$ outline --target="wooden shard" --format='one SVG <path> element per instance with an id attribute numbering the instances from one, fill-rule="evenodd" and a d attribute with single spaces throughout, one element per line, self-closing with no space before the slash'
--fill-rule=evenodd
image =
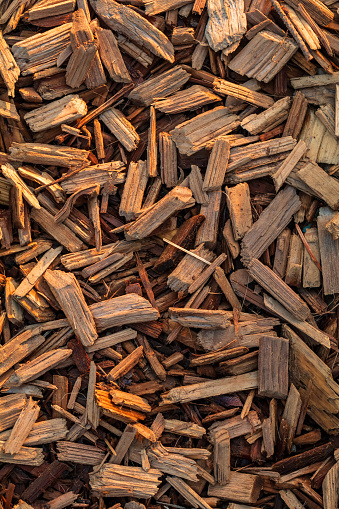
<path id="1" fill-rule="evenodd" d="M 10 376 L 6 382 L 6 387 L 17 387 L 32 380 L 34 380 L 66 359 L 72 354 L 72 350 L 63 348 L 60 348 L 43 354 L 14 370 L 14 373 Z"/>
<path id="2" fill-rule="evenodd" d="M 57 223 L 52 215 L 45 208 L 41 208 L 38 210 L 36 209 L 31 212 L 31 216 L 34 221 L 38 224 L 61 244 L 65 246 L 68 251 L 73 252 L 81 251 L 84 247 L 83 243 L 66 225 Z"/>
<path id="3" fill-rule="evenodd" d="M 165 132 L 161 132 L 159 135 L 159 147 L 161 170 L 161 177 L 162 183 L 169 187 L 175 187 L 178 182 L 177 153 L 175 144 L 169 134 Z"/>
<path id="4" fill-rule="evenodd" d="M 5 442 L 0 442 L 0 459 L 2 463 L 16 464 L 20 465 L 23 464 L 29 466 L 41 466 L 44 462 L 44 458 L 43 449 L 41 448 L 25 447 L 24 445 L 18 452 L 14 454 L 8 454 L 4 452 L 4 448 Z"/>
<path id="5" fill-rule="evenodd" d="M 34 424 L 38 417 L 40 409 L 38 405 L 30 398 L 27 402 L 25 407 L 21 412 L 12 430 L 10 435 L 6 441 L 3 448 L 4 453 L 7 454 L 14 455 L 20 452 L 20 450 L 29 434 Z"/>
<path id="6" fill-rule="evenodd" d="M 309 162 L 300 169 L 297 175 L 304 182 L 323 200 L 334 210 L 338 210 L 339 206 L 339 184 L 335 178 L 331 177 L 319 166 L 313 162 Z"/>
<path id="7" fill-rule="evenodd" d="M 131 78 L 123 59 L 116 39 L 112 31 L 99 27 L 95 27 L 95 33 L 99 43 L 99 55 L 111 78 L 116 82 L 127 83 L 131 82 Z"/>
<path id="8" fill-rule="evenodd" d="M 227 204 L 232 225 L 234 238 L 237 241 L 243 238 L 252 225 L 252 215 L 250 199 L 250 191 L 247 183 L 243 183 L 231 188 L 225 187 Z"/>
<path id="9" fill-rule="evenodd" d="M 87 105 L 78 95 L 68 95 L 63 98 L 31 111 L 24 116 L 25 121 L 33 132 L 37 132 L 61 125 L 61 124 L 71 122 L 86 115 L 87 111 Z"/>
<path id="10" fill-rule="evenodd" d="M 92 346 L 97 337 L 97 334 L 92 314 L 86 303 L 79 284 L 77 280 L 73 274 L 69 274 L 62 271 L 56 271 L 48 269 L 43 277 L 47 282 L 52 292 L 66 316 L 75 333 L 84 346 Z"/>
<path id="11" fill-rule="evenodd" d="M 238 116 L 230 114 L 228 109 L 221 106 L 198 115 L 192 119 L 182 123 L 175 127 L 170 133 L 180 153 L 189 156 L 204 148 L 212 148 L 216 140 L 222 136 L 227 134 L 234 130 L 240 124 L 240 120 Z"/>
<path id="12" fill-rule="evenodd" d="M 110 108 L 101 114 L 100 118 L 102 121 L 114 135 L 122 144 L 126 149 L 127 151 L 131 151 L 137 147 L 140 139 L 136 131 L 130 122 L 129 122 L 121 111 L 115 108 Z"/>
<path id="13" fill-rule="evenodd" d="M 211 509 L 208 503 L 202 498 L 185 482 L 181 479 L 177 477 L 166 477 L 166 481 L 174 488 L 194 507 L 198 507 L 201 509 Z"/>
<path id="14" fill-rule="evenodd" d="M 155 495 L 157 491 L 161 474 L 159 470 L 155 469 L 151 469 L 147 472 L 139 467 L 122 466 L 109 464 L 105 463 L 98 472 L 90 474 L 90 484 L 94 494 L 112 497 L 127 496 L 131 495 L 136 498 L 149 498 Z"/>
<path id="15" fill-rule="evenodd" d="M 159 201 L 148 211 L 139 217 L 125 233 L 126 239 L 133 240 L 142 239 L 152 234 L 153 231 L 175 213 L 194 204 L 194 200 L 192 197 L 192 192 L 187 188 L 177 186 L 170 191 L 166 196 Z"/>
<path id="16" fill-rule="evenodd" d="M 229 432 L 225 429 L 220 429 L 214 434 L 214 438 L 213 442 L 214 446 L 214 473 L 217 481 L 219 485 L 225 485 L 229 482 L 231 473 L 230 463 L 231 455 L 231 450 L 230 437 Z"/>
<path id="17" fill-rule="evenodd" d="M 208 494 L 210 496 L 215 496 L 221 499 L 232 500 L 244 504 L 254 504 L 258 499 L 262 484 L 262 482 L 259 476 L 231 471 L 229 482 L 225 485 L 222 486 L 217 484 L 213 486 L 209 485 Z"/>
<path id="18" fill-rule="evenodd" d="M 258 387 L 258 372 L 253 372 L 231 377 L 222 379 L 209 381 L 175 388 L 166 393 L 162 394 L 163 404 L 176 403 L 180 402 L 183 403 L 203 398 L 231 393 L 235 390 L 249 390 Z"/>
<path id="19" fill-rule="evenodd" d="M 105 330 L 105 329 L 121 325 L 125 325 L 133 323 L 153 321 L 157 319 L 159 315 L 158 311 L 145 299 L 136 294 L 129 294 L 117 297 L 111 299 L 93 304 L 89 308 L 93 316 L 98 332 Z"/>
<path id="20" fill-rule="evenodd" d="M 319 211 L 319 215 L 317 219 L 317 223 L 322 273 L 324 292 L 325 295 L 331 295 L 339 291 L 339 268 L 337 256 L 339 239 L 334 239 L 328 230 L 326 225 L 335 217 L 335 213 L 327 207 L 322 207 Z"/>
<path id="21" fill-rule="evenodd" d="M 212 249 L 216 247 L 220 212 L 220 206 L 222 194 L 221 190 L 217 190 L 215 191 L 210 191 L 208 194 L 208 204 L 201 207 L 201 214 L 205 216 L 205 220 L 200 228 L 197 233 L 196 242 L 196 246 L 204 243 L 207 248 Z"/>
<path id="22" fill-rule="evenodd" d="M 290 106 L 290 98 L 286 97 L 281 99 L 277 101 L 270 107 L 263 112 L 258 114 L 253 114 L 246 117 L 241 123 L 241 127 L 249 132 L 250 134 L 255 135 L 263 132 L 267 132 L 273 129 L 287 119 Z"/>
<path id="23" fill-rule="evenodd" d="M 35 164 L 52 165 L 67 167 L 75 167 L 85 165 L 87 160 L 88 151 L 74 148 L 72 147 L 56 146 L 52 145 L 35 143 L 19 143 L 13 142 L 10 148 L 10 158 L 12 161 L 27 162 Z"/>
<path id="24" fill-rule="evenodd" d="M 164 113 L 171 114 L 180 113 L 187 110 L 192 111 L 200 108 L 207 104 L 220 101 L 220 97 L 214 94 L 204 87 L 197 85 L 195 85 L 182 91 L 177 92 L 164 99 L 155 100 L 154 107 Z"/>
<path id="25" fill-rule="evenodd" d="M 298 196 L 293 188 L 288 186 L 278 193 L 269 205 L 260 216 L 259 220 L 255 222 L 251 228 L 246 234 L 242 241 L 242 257 L 244 264 L 248 264 L 252 258 L 259 258 L 267 248 L 278 236 L 289 223 L 293 215 L 300 208 L 300 201 Z"/>
<path id="26" fill-rule="evenodd" d="M 225 55 L 234 50 L 240 42 L 241 39 L 247 28 L 246 16 L 244 12 L 244 3 L 242 0 L 238 3 L 233 0 L 224 0 L 219 2 L 217 1 L 209 3 L 208 8 L 209 19 L 206 28 L 206 38 L 211 48 L 216 52 L 222 50 Z"/>
<path id="27" fill-rule="evenodd" d="M 284 38 L 276 34 L 264 30 L 260 32 L 233 58 L 229 64 L 229 68 L 243 76 L 245 75 L 251 78 L 255 78 L 259 81 L 269 82 L 275 76 L 294 54 L 297 50 L 297 46 L 295 42 L 288 38 Z M 253 51 L 264 55 L 260 62 L 259 66 L 253 58 Z M 275 55 L 274 59 L 271 58 Z"/>
<path id="28" fill-rule="evenodd" d="M 17 42 L 12 47 L 12 53 L 23 75 L 31 74 L 48 69 L 53 66 L 56 66 L 58 57 L 70 44 L 70 34 L 72 23 L 66 23 L 61 26 L 58 26 L 42 33 L 38 33 Z"/>
<path id="29" fill-rule="evenodd" d="M 132 162 L 130 163 L 119 208 L 119 215 L 124 216 L 128 222 L 129 221 L 136 218 L 137 214 L 141 208 L 144 194 L 148 180 L 146 162 L 142 161 L 138 161 L 137 163 Z"/>
<path id="30" fill-rule="evenodd" d="M 67 441 L 58 441 L 57 444 L 57 457 L 59 461 L 65 461 L 89 465 L 100 465 L 103 460 L 105 456 L 104 452 L 93 446 L 78 443 L 74 443 Z"/>
<path id="31" fill-rule="evenodd" d="M 38 200 L 32 192 L 18 174 L 18 173 L 12 165 L 8 164 L 0 166 L 2 173 L 6 178 L 10 182 L 14 185 L 21 190 L 22 194 L 27 202 L 36 209 L 40 209 L 41 207 Z"/>
<path id="32" fill-rule="evenodd" d="M 266 109 L 273 106 L 274 102 L 270 97 L 256 91 L 252 91 L 248 86 L 236 85 L 229 81 L 216 78 L 213 83 L 213 87 L 214 91 L 220 94 L 229 96 L 253 105 L 263 107 Z"/>
<path id="33" fill-rule="evenodd" d="M 8 92 L 9 96 L 14 97 L 15 93 L 15 85 L 20 74 L 20 70 L 10 49 L 1 32 L 0 35 L 0 74 L 2 78 L 6 85 Z"/>
<path id="34" fill-rule="evenodd" d="M 121 4 L 112 3 L 107 0 L 91 0 L 90 3 L 98 16 L 114 31 L 127 37 L 138 44 L 150 50 L 154 54 L 171 62 L 174 62 L 174 49 L 172 45 L 165 35 L 153 25 L 138 13 L 128 7 Z"/>
<path id="35" fill-rule="evenodd" d="M 210 155 L 204 179 L 203 186 L 203 191 L 212 191 L 217 190 L 221 188 L 223 184 L 230 152 L 230 143 L 226 140 L 221 138 L 215 142 Z"/>
<path id="36" fill-rule="evenodd" d="M 292 234 L 290 241 L 288 259 L 286 268 L 285 279 L 286 284 L 299 287 L 301 284 L 302 273 L 303 267 L 303 252 L 304 254 L 303 244 L 298 234 Z"/>
<path id="37" fill-rule="evenodd" d="M 195 258 L 188 254 L 187 253 L 174 270 L 174 271 L 169 274 L 167 282 L 168 286 L 174 291 L 186 291 L 190 286 L 202 272 L 207 265 L 201 260 Z M 191 251 L 210 263 L 214 257 L 212 253 L 201 245 L 193 251 Z"/>
<path id="38" fill-rule="evenodd" d="M 262 336 L 259 340 L 259 357 L 258 362 L 259 380 L 258 393 L 259 395 L 273 398 L 286 399 L 288 392 L 288 374 L 289 352 L 289 343 L 284 338 L 280 338 L 267 336 Z"/>
<path id="39" fill-rule="evenodd" d="M 129 99 L 136 103 L 144 106 L 148 106 L 160 99 L 162 99 L 176 92 L 189 80 L 190 76 L 184 69 L 177 65 L 176 67 L 156 77 L 150 78 L 140 85 L 134 88 L 132 92 L 129 95 Z"/>

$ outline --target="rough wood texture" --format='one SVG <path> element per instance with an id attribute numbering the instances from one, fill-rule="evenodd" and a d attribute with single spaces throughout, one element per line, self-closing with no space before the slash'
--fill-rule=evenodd
<path id="1" fill-rule="evenodd" d="M 290 221 L 293 215 L 300 208 L 300 200 L 294 189 L 288 186 L 277 194 L 268 207 L 264 211 L 246 234 L 242 241 L 242 258 L 244 263 L 248 264 L 252 258 L 259 258 L 267 248 L 278 236 Z"/>
<path id="2" fill-rule="evenodd" d="M 170 133 L 180 153 L 189 156 L 204 148 L 212 148 L 216 140 L 220 137 L 229 133 L 237 127 L 240 123 L 239 117 L 230 114 L 228 109 L 221 106 L 201 114 L 175 127 Z"/>
<path id="3" fill-rule="evenodd" d="M 92 346 L 97 337 L 97 334 L 92 314 L 85 301 L 79 284 L 73 274 L 68 274 L 61 271 L 55 271 L 48 269 L 43 277 L 47 282 L 52 292 L 66 316 L 75 333 L 84 346 Z"/>
<path id="4" fill-rule="evenodd" d="M 258 393 L 259 395 L 273 398 L 286 399 L 288 392 L 288 372 L 289 350 L 289 342 L 282 338 L 263 336 L 259 339 L 259 357 L 258 362 L 259 380 Z"/>
<path id="5" fill-rule="evenodd" d="M 237 472 L 231 472 L 229 482 L 224 486 L 215 485 L 215 486 L 210 485 L 208 492 L 208 496 L 215 496 L 221 499 L 228 500 L 230 499 L 243 504 L 252 504 L 256 502 L 259 496 L 262 481 L 259 476 Z"/>
<path id="6" fill-rule="evenodd" d="M 130 122 L 128 121 L 120 110 L 114 108 L 110 108 L 100 115 L 101 120 L 128 151 L 131 151 L 137 147 L 140 139 L 134 128 Z"/>
<path id="7" fill-rule="evenodd" d="M 331 295 L 339 291 L 339 268 L 337 256 L 338 248 L 338 239 L 334 239 L 326 228 L 328 222 L 332 220 L 335 215 L 328 207 L 322 207 L 319 212 L 319 215 L 317 219 L 317 223 L 319 242 L 320 253 L 322 272 L 324 291 L 324 295 Z"/>
<path id="8" fill-rule="evenodd" d="M 244 76 L 245 75 L 251 78 L 255 78 L 259 81 L 269 82 L 274 77 L 297 50 L 297 45 L 291 39 L 283 38 L 276 34 L 266 31 L 262 31 L 255 36 L 231 61 L 228 65 L 230 69 Z M 260 62 L 260 66 L 258 67 L 253 56 L 259 53 L 265 56 Z M 274 59 L 271 58 L 275 55 Z"/>
<path id="9" fill-rule="evenodd" d="M 177 186 L 172 190 L 163 198 L 159 201 L 148 211 L 137 219 L 126 232 L 125 235 L 128 240 L 133 240 L 142 239 L 152 234 L 155 229 L 166 221 L 171 216 L 177 212 L 194 204 L 194 201 L 192 197 L 192 192 L 187 188 Z"/>
<path id="10" fill-rule="evenodd" d="M 60 125 L 63 123 L 71 122 L 83 116 L 87 113 L 87 104 L 78 96 L 74 95 L 70 95 L 25 114 L 24 119 L 34 133 L 35 132 L 43 131 L 49 128 Z"/>
<path id="11" fill-rule="evenodd" d="M 252 225 L 252 215 L 250 199 L 250 191 L 247 183 L 243 183 L 231 188 L 225 187 L 227 204 L 232 225 L 234 238 L 237 241 L 243 238 Z"/>
<path id="12" fill-rule="evenodd" d="M 177 66 L 159 76 L 147 80 L 143 83 L 135 88 L 129 95 L 129 99 L 138 104 L 142 104 L 144 106 L 150 106 L 153 102 L 173 94 L 179 90 L 188 80 L 190 76 L 184 69 L 179 66 Z"/>

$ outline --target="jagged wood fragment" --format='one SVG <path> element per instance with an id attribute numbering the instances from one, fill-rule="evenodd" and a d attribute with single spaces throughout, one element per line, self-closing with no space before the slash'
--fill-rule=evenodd
<path id="1" fill-rule="evenodd" d="M 216 478 L 219 485 L 225 485 L 229 482 L 231 470 L 230 462 L 231 460 L 231 452 L 230 437 L 229 432 L 225 429 L 220 429 L 215 433 L 213 438 L 214 450 L 214 474 Z"/>
<path id="2" fill-rule="evenodd" d="M 166 477 L 166 481 L 182 495 L 182 497 L 186 499 L 189 503 L 191 505 L 196 508 L 205 509 L 211 509 L 208 503 L 197 493 L 185 482 L 181 479 L 177 477 Z"/>
<path id="3" fill-rule="evenodd" d="M 129 122 L 121 111 L 115 108 L 110 108 L 103 112 L 99 117 L 112 133 L 121 143 L 125 147 L 127 151 L 131 151 L 137 148 L 140 138 L 132 124 Z"/>
<path id="4" fill-rule="evenodd" d="M 220 97 L 213 93 L 208 89 L 199 85 L 193 85 L 193 86 L 173 94 L 169 97 L 164 99 L 159 99 L 154 102 L 154 107 L 164 113 L 171 114 L 180 113 L 187 110 L 192 111 L 200 108 L 207 104 L 220 101 Z"/>
<path id="5" fill-rule="evenodd" d="M 215 51 L 226 50 L 226 55 L 230 52 L 236 43 L 239 43 L 247 28 L 246 15 L 244 12 L 244 4 L 243 0 L 237 2 L 234 0 L 215 0 L 207 2 L 207 6 L 209 17 L 205 34 L 210 47 Z"/>
<path id="6" fill-rule="evenodd" d="M 32 337 L 32 333 L 29 331 L 24 331 L 0 347 L 0 375 L 2 375 L 7 371 L 13 366 L 29 355 L 45 341 L 44 336 L 36 335 Z"/>
<path id="7" fill-rule="evenodd" d="M 243 238 L 244 236 L 251 227 L 253 223 L 249 187 L 247 183 L 241 183 L 231 188 L 225 187 L 226 199 L 233 230 L 234 239 L 237 241 Z"/>
<path id="8" fill-rule="evenodd" d="M 307 147 L 304 141 L 300 140 L 284 161 L 278 168 L 276 172 L 272 176 L 275 185 L 276 191 L 279 191 L 286 179 L 306 152 Z"/>
<path id="9" fill-rule="evenodd" d="M 332 105 L 328 103 L 324 105 L 320 105 L 319 109 L 317 109 L 315 113 L 319 120 L 323 123 L 326 128 L 333 136 L 336 135 L 335 130 L 335 119 L 336 119 L 335 115 L 336 113 Z"/>
<path id="10" fill-rule="evenodd" d="M 34 288 L 35 285 L 39 279 L 44 273 L 55 259 L 61 252 L 63 248 L 61 246 L 57 248 L 53 248 L 46 252 L 32 270 L 20 284 L 12 296 L 18 300 L 19 300 L 26 296 L 29 291 Z"/>
<path id="11" fill-rule="evenodd" d="M 208 203 L 201 206 L 200 213 L 205 216 L 205 220 L 199 229 L 197 233 L 196 241 L 196 245 L 204 244 L 209 249 L 215 249 L 217 242 L 220 212 L 220 206 L 222 195 L 222 190 L 217 190 L 208 192 Z"/>
<path id="12" fill-rule="evenodd" d="M 302 284 L 303 288 L 318 287 L 321 285 L 321 274 L 319 269 L 316 265 L 312 259 L 305 246 L 304 245 L 303 262 L 303 279 Z M 320 253 L 319 240 L 317 228 L 316 227 L 307 229 L 304 235 L 307 242 L 313 254 L 318 262 L 320 262 Z"/>
<path id="13" fill-rule="evenodd" d="M 309 162 L 300 169 L 297 175 L 304 182 L 313 190 L 317 193 L 317 195 L 329 205 L 332 209 L 337 210 L 339 209 L 339 183 L 336 178 L 330 176 L 319 166 L 314 162 Z"/>
<path id="14" fill-rule="evenodd" d="M 285 399 L 288 393 L 288 374 L 289 352 L 289 343 L 285 338 L 272 337 L 264 335 L 259 340 L 259 357 L 258 362 L 259 380 L 258 395 L 272 398 Z"/>
<path id="15" fill-rule="evenodd" d="M 0 117 L 8 118 L 11 119 L 16 120 L 20 120 L 20 117 L 17 111 L 15 104 L 1 100 L 0 101 Z"/>
<path id="16" fill-rule="evenodd" d="M 10 435 L 4 444 L 3 451 L 7 454 L 13 455 L 19 453 L 21 448 L 23 445 L 38 417 L 40 410 L 39 406 L 30 397 L 25 406 L 21 412 L 12 430 Z"/>
<path id="17" fill-rule="evenodd" d="M 141 345 L 137 348 L 126 357 L 117 364 L 108 374 L 108 380 L 113 381 L 119 378 L 126 373 L 135 366 L 143 354 L 143 348 Z"/>
<path id="18" fill-rule="evenodd" d="M 119 48 L 117 41 L 112 31 L 97 26 L 95 29 L 95 33 L 99 43 L 99 55 L 109 74 L 113 81 L 124 83 L 131 83 L 131 78 L 121 54 Z"/>
<path id="19" fill-rule="evenodd" d="M 158 76 L 146 80 L 141 84 L 135 87 L 129 95 L 129 99 L 146 107 L 157 101 L 175 93 L 189 80 L 190 74 L 180 66 L 177 66 L 167 71 Z"/>
<path id="20" fill-rule="evenodd" d="M 240 120 L 238 116 L 229 113 L 229 109 L 221 106 L 191 118 L 175 127 L 170 133 L 180 153 L 189 156 L 204 148 L 208 149 L 212 147 L 217 139 L 231 132 L 240 124 Z"/>
<path id="21" fill-rule="evenodd" d="M 300 199 L 292 187 L 288 186 L 280 191 L 263 212 L 244 237 L 242 241 L 242 260 L 246 266 L 253 258 L 259 258 L 268 247 L 278 236 L 288 224 L 292 218 L 293 214 L 300 208 Z"/>
<path id="22" fill-rule="evenodd" d="M 18 453 L 13 454 L 5 454 L 4 449 L 5 442 L 0 442 L 0 462 L 5 463 L 32 466 L 41 466 L 44 462 L 44 458 L 43 449 L 41 448 L 26 447 L 22 446 Z"/>
<path id="23" fill-rule="evenodd" d="M 262 481 L 260 477 L 255 475 L 231 471 L 229 481 L 226 485 L 221 486 L 219 485 L 210 485 L 208 489 L 208 496 L 215 496 L 221 499 L 228 500 L 232 500 L 244 504 L 253 504 L 257 502 L 262 485 Z"/>
<path id="24" fill-rule="evenodd" d="M 146 472 L 140 467 L 123 466 L 107 463 L 102 466 L 98 472 L 94 472 L 90 474 L 90 485 L 94 494 L 100 496 L 117 497 L 132 496 L 136 498 L 149 498 L 155 495 L 158 489 L 160 483 L 159 479 L 161 475 L 160 471 L 152 468 Z"/>
<path id="25" fill-rule="evenodd" d="M 16 369 L 6 382 L 6 387 L 17 387 L 23 384 L 40 377 L 42 375 L 66 359 L 72 354 L 72 350 L 61 348 L 43 354 L 33 360 L 30 361 Z"/>
<path id="26" fill-rule="evenodd" d="M 58 441 L 57 444 L 57 457 L 59 461 L 64 461 L 88 465 L 100 465 L 103 460 L 105 456 L 105 453 L 96 447 L 79 443 L 73 443 L 69 441 Z"/>
<path id="27" fill-rule="evenodd" d="M 58 126 L 64 123 L 69 123 L 86 115 L 87 111 L 87 104 L 77 95 L 67 95 L 67 96 L 36 109 L 34 109 L 23 116 L 31 131 L 38 132 Z"/>
<path id="28" fill-rule="evenodd" d="M 38 164 L 67 167 L 78 167 L 87 163 L 88 151 L 65 146 L 58 146 L 46 144 L 34 143 L 19 143 L 13 142 L 10 148 L 10 160 L 21 162 L 29 162 L 34 164 Z"/>
<path id="29" fill-rule="evenodd" d="M 301 283 L 303 264 L 303 244 L 298 234 L 292 234 L 290 241 L 288 259 L 286 268 L 285 281 L 287 285 L 300 287 Z"/>
<path id="30" fill-rule="evenodd" d="M 68 432 L 66 424 L 66 420 L 61 418 L 52 419 L 35 423 L 26 438 L 23 445 L 30 447 L 31 446 L 36 446 L 54 442 L 65 438 Z M 11 430 L 7 430 L 0 433 L 0 440 L 7 440 L 11 434 Z"/>
<path id="31" fill-rule="evenodd" d="M 304 320 L 308 318 L 310 314 L 310 310 L 304 301 L 283 281 L 267 266 L 263 264 L 257 259 L 253 258 L 247 267 L 250 275 L 268 292 L 286 308 L 291 313 L 299 320 Z"/>
<path id="32" fill-rule="evenodd" d="M 59 56 L 70 44 L 70 31 L 73 23 L 66 23 L 41 33 L 38 33 L 17 42 L 12 46 L 12 53 L 23 75 L 33 74 L 46 69 L 49 70 L 57 65 L 57 60 Z"/>
<path id="33" fill-rule="evenodd" d="M 85 187 L 89 187 L 93 185 L 99 185 L 102 187 L 106 184 L 112 183 L 117 185 L 123 183 L 125 180 L 125 166 L 123 162 L 119 161 L 112 161 L 108 163 L 104 163 L 86 167 L 71 177 L 61 183 L 61 187 L 68 195 L 81 190 Z"/>
<path id="34" fill-rule="evenodd" d="M 15 93 L 15 85 L 20 74 L 20 70 L 10 49 L 1 32 L 0 33 L 0 74 L 7 88 L 9 96 L 14 97 Z"/>
<path id="35" fill-rule="evenodd" d="M 279 125 L 285 120 L 287 119 L 291 101 L 290 97 L 285 97 L 275 102 L 272 106 L 261 113 L 257 114 L 255 113 L 244 118 L 241 123 L 241 127 L 249 132 L 250 134 L 255 135 L 263 132 L 267 132 L 273 129 Z"/>
<path id="36" fill-rule="evenodd" d="M 318 232 L 320 253 L 322 272 L 324 295 L 332 295 L 339 292 L 339 267 L 338 256 L 339 240 L 331 235 L 330 230 L 328 227 L 328 223 L 335 217 L 335 213 L 329 207 L 321 207 L 319 210 L 319 214 L 317 220 L 317 224 Z"/>
<path id="37" fill-rule="evenodd" d="M 30 205 L 36 209 L 40 209 L 41 207 L 38 200 L 33 193 L 28 187 L 18 174 L 18 173 L 12 165 L 7 164 L 1 166 L 2 173 L 12 184 L 20 189 L 25 199 Z"/>
<path id="38" fill-rule="evenodd" d="M 175 388 L 161 395 L 163 404 L 179 403 L 185 403 L 199 399 L 225 394 L 231 393 L 235 391 L 246 390 L 250 390 L 258 387 L 258 371 L 244 374 L 195 384 Z"/>
<path id="39" fill-rule="evenodd" d="M 97 334 L 93 317 L 84 298 L 81 288 L 77 280 L 73 274 L 48 269 L 44 275 L 44 278 L 47 282 L 52 292 L 66 316 L 76 335 L 85 347 L 93 345 L 98 335 Z"/>
<path id="40" fill-rule="evenodd" d="M 212 149 L 208 162 L 203 184 L 203 191 L 211 191 L 220 189 L 223 184 L 224 179 L 227 167 L 229 157 L 230 153 L 230 145 L 228 141 L 223 138 L 216 140 Z"/>
<path id="41" fill-rule="evenodd" d="M 161 170 L 161 177 L 162 183 L 166 185 L 166 187 L 176 187 L 178 180 L 177 155 L 176 147 L 169 133 L 165 132 L 161 132 L 159 135 L 159 147 Z"/>
<path id="42" fill-rule="evenodd" d="M 190 286 L 202 272 L 207 265 L 203 261 L 186 254 L 174 270 L 174 271 L 169 274 L 167 281 L 168 286 L 174 291 L 186 291 Z M 192 251 L 200 257 L 210 262 L 213 260 L 214 256 L 212 252 L 204 248 L 203 244 L 202 244 Z"/>
<path id="43" fill-rule="evenodd" d="M 119 215 L 124 216 L 128 222 L 129 221 L 136 218 L 136 214 L 140 211 L 144 194 L 148 179 L 146 164 L 144 161 L 138 161 L 137 163 L 131 162 L 129 166 L 128 172 L 121 199 L 119 211 Z"/>
<path id="44" fill-rule="evenodd" d="M 70 38 L 72 53 L 66 68 L 66 84 L 73 88 L 77 88 L 85 81 L 87 87 L 92 88 L 100 86 L 106 83 L 106 79 L 99 55 L 98 50 L 98 43 L 95 39 L 84 9 L 79 9 L 72 15 L 72 25 L 70 33 Z"/>
<path id="45" fill-rule="evenodd" d="M 125 231 L 125 236 L 127 240 L 133 240 L 142 239 L 152 234 L 152 232 L 169 218 L 177 212 L 194 204 L 194 200 L 192 197 L 192 192 L 187 188 L 178 186 L 173 189 L 153 206 L 150 210 L 146 212 L 137 219 L 128 230 Z"/>
<path id="46" fill-rule="evenodd" d="M 63 224 L 58 224 L 55 220 L 53 215 L 49 213 L 46 209 L 42 208 L 40 210 L 35 209 L 31 211 L 31 218 L 36 222 L 46 231 L 53 237 L 61 244 L 65 246 L 68 251 L 73 252 L 82 251 L 85 246 L 83 243 L 68 227 Z"/>
<path id="47" fill-rule="evenodd" d="M 140 45 L 145 47 L 158 57 L 163 58 L 172 63 L 174 60 L 174 49 L 172 45 L 165 35 L 147 20 L 132 9 L 127 6 L 106 0 L 91 0 L 90 2 L 97 15 L 114 31 L 125 36 Z"/>
<path id="48" fill-rule="evenodd" d="M 207 193 L 203 189 L 203 181 L 200 168 L 195 165 L 191 165 L 191 171 L 188 177 L 189 186 L 193 194 L 195 201 L 200 204 L 204 205 L 208 204 L 208 197 Z"/>
<path id="49" fill-rule="evenodd" d="M 255 78 L 259 81 L 263 81 L 267 84 L 281 69 L 290 59 L 298 49 L 297 43 L 288 38 L 284 38 L 272 32 L 266 31 L 261 31 L 252 39 L 248 43 L 228 64 L 229 68 L 243 76 L 245 75 L 251 78 Z M 253 56 L 258 54 L 263 55 L 259 63 Z"/>
<path id="50" fill-rule="evenodd" d="M 266 109 L 274 105 L 274 100 L 270 97 L 256 91 L 251 90 L 245 86 L 233 83 L 222 79 L 216 78 L 213 83 L 213 87 L 214 91 L 220 94 L 229 96 L 237 99 Z"/>

